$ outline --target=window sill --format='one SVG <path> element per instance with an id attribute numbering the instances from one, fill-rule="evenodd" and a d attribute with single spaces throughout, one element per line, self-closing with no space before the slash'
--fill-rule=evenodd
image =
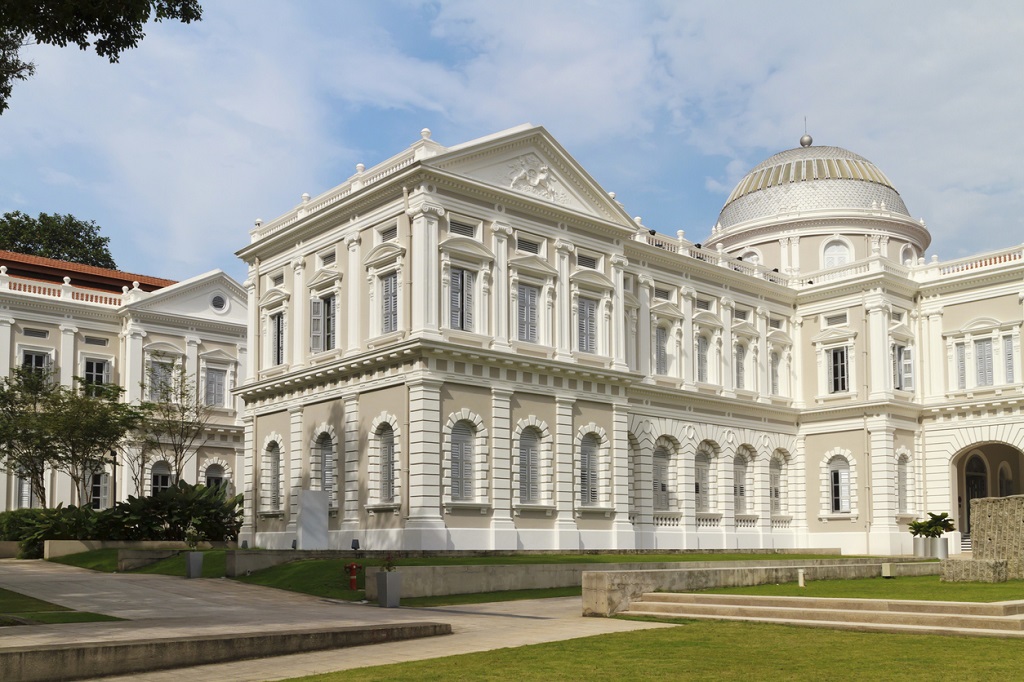
<path id="1" fill-rule="evenodd" d="M 267 368 L 260 371 L 260 378 L 262 379 L 271 378 L 285 374 L 288 370 L 288 365 L 284 363 Z"/>
<path id="2" fill-rule="evenodd" d="M 575 518 L 580 518 L 586 516 L 602 516 L 605 518 L 609 518 L 613 515 L 615 511 L 613 507 L 595 506 L 578 506 L 574 511 Z"/>
<path id="3" fill-rule="evenodd" d="M 550 347 L 541 345 L 538 343 L 520 340 L 514 340 L 510 342 L 510 346 L 514 352 L 519 353 L 533 357 L 544 358 L 550 359 L 554 353 Z"/>
<path id="4" fill-rule="evenodd" d="M 259 512 L 258 516 L 261 518 L 271 519 L 274 518 L 284 518 L 284 511 L 262 511 L 264 512 Z"/>
<path id="5" fill-rule="evenodd" d="M 909 512 L 900 513 L 895 516 L 897 524 L 908 524 L 913 521 L 917 519 L 917 515 L 913 513 Z"/>
<path id="6" fill-rule="evenodd" d="M 367 348 L 374 348 L 390 344 L 401 340 L 405 338 L 406 334 L 406 330 L 401 330 L 380 335 L 366 341 Z"/>
<path id="7" fill-rule="evenodd" d="M 479 510 L 480 515 L 486 515 L 492 508 L 491 502 L 485 501 L 474 501 L 446 500 L 444 506 L 446 513 L 451 513 L 459 511 L 474 511 Z"/>
<path id="8" fill-rule="evenodd" d="M 741 522 L 755 523 L 759 519 L 759 515 L 755 514 L 736 514 L 733 519 L 737 522 Z"/>
<path id="9" fill-rule="evenodd" d="M 855 398 L 856 394 L 850 391 L 838 392 L 815 396 L 815 401 L 820 404 L 821 403 L 844 400 L 845 399 Z"/>
<path id="10" fill-rule="evenodd" d="M 854 512 L 836 512 L 832 513 L 820 514 L 817 519 L 823 523 L 827 523 L 831 521 L 843 521 L 856 522 L 858 519 L 858 514 Z"/>
<path id="11" fill-rule="evenodd" d="M 594 366 L 606 367 L 609 363 L 610 359 L 599 354 L 576 350 L 571 353 L 574 360 L 581 364 L 584 364 Z"/>
<path id="12" fill-rule="evenodd" d="M 341 356 L 342 350 L 336 347 L 324 351 L 320 351 L 313 353 L 309 356 L 309 363 L 314 365 L 336 359 Z"/>
<path id="13" fill-rule="evenodd" d="M 695 385 L 697 391 L 706 393 L 719 394 L 722 392 L 722 387 L 718 385 L 712 384 L 705 382 L 697 382 Z"/>
<path id="14" fill-rule="evenodd" d="M 391 512 L 395 516 L 399 515 L 401 504 L 398 502 L 387 502 L 383 503 L 366 504 L 364 508 L 370 516 L 371 516 L 381 513 Z"/>
<path id="15" fill-rule="evenodd" d="M 519 516 L 523 513 L 542 513 L 548 517 L 552 516 L 556 509 L 555 505 L 549 504 L 528 504 L 517 504 L 513 506 L 514 515 Z"/>
<path id="16" fill-rule="evenodd" d="M 475 332 L 456 329 L 447 328 L 442 330 L 442 338 L 447 341 L 469 344 L 483 348 L 489 347 L 494 339 L 490 336 Z"/>

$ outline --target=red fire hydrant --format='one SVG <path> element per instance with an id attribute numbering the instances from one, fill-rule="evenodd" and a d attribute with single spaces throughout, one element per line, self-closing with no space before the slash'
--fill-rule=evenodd
<path id="1" fill-rule="evenodd" d="M 360 566 L 354 563 L 352 563 L 345 566 L 349 573 L 350 585 L 350 590 L 357 591 L 357 573 Z"/>

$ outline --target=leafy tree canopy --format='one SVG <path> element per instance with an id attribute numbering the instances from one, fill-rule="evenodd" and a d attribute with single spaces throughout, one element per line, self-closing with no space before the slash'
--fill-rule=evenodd
<path id="1" fill-rule="evenodd" d="M 202 20 L 202 8 L 197 0 L 4 0 L 0 4 L 0 114 L 8 107 L 8 98 L 14 80 L 24 80 L 34 72 L 34 65 L 18 59 L 18 49 L 31 41 L 63 47 L 73 43 L 84 50 L 92 46 L 99 55 L 115 64 L 123 51 L 136 47 L 145 36 L 143 28 L 148 20 L 176 19 L 186 23 Z"/>
<path id="2" fill-rule="evenodd" d="M 0 219 L 0 249 L 116 270 L 116 264 L 109 250 L 109 238 L 99 235 L 99 228 L 94 221 L 82 221 L 69 214 L 65 215 L 40 213 L 37 219 L 18 211 L 5 213 Z"/>

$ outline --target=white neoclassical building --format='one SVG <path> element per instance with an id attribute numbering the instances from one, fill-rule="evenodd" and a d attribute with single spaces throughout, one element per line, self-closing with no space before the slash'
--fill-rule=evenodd
<path id="1" fill-rule="evenodd" d="M 704 244 L 656 233 L 632 218 L 544 128 L 525 125 L 446 149 L 426 132 L 410 148 L 319 196 L 252 230 L 251 243 L 238 253 L 248 263 L 249 366 L 238 394 L 245 400 L 245 539 L 262 547 L 349 547 L 353 539 L 368 549 L 792 548 L 839 547 L 848 552 L 909 552 L 908 522 L 929 512 L 950 512 L 966 541 L 971 498 L 1020 492 L 1022 471 L 1024 374 L 1020 342 L 1024 264 L 1021 246 L 944 263 L 925 256 L 931 237 L 886 177 L 871 161 L 839 147 L 814 146 L 810 138 L 754 167 L 736 186 Z M 327 508 L 304 504 L 304 491 L 317 491 Z M 327 515 L 327 533 L 312 532 Z"/>
<path id="2" fill-rule="evenodd" d="M 180 282 L 0 250 L 0 376 L 7 377 L 15 367 L 51 369 L 64 385 L 72 385 L 75 377 L 99 384 L 115 383 L 125 389 L 124 399 L 135 403 L 152 398 L 145 387 L 154 365 L 165 366 L 169 377 L 176 367 L 183 367 L 195 383 L 199 398 L 210 406 L 211 417 L 180 472 L 173 471 L 174 464 L 156 453 L 137 473 L 121 454 L 116 463 L 84 476 L 84 490 L 74 492 L 70 477 L 53 471 L 46 477 L 46 500 L 36 499 L 27 478 L 16 470 L 0 471 L 0 510 L 74 503 L 106 508 L 130 495 L 146 495 L 169 485 L 176 472 L 186 481 L 241 487 L 236 479 L 242 468 L 242 403 L 231 390 L 245 379 L 246 325 L 245 293 L 238 283 L 218 269 Z"/>

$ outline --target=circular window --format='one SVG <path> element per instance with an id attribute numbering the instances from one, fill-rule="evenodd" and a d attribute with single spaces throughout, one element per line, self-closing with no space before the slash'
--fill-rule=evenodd
<path id="1" fill-rule="evenodd" d="M 227 306 L 227 302 L 224 296 L 217 294 L 212 297 L 211 301 L 211 305 L 213 309 L 217 311 L 221 311 L 225 310 Z"/>

